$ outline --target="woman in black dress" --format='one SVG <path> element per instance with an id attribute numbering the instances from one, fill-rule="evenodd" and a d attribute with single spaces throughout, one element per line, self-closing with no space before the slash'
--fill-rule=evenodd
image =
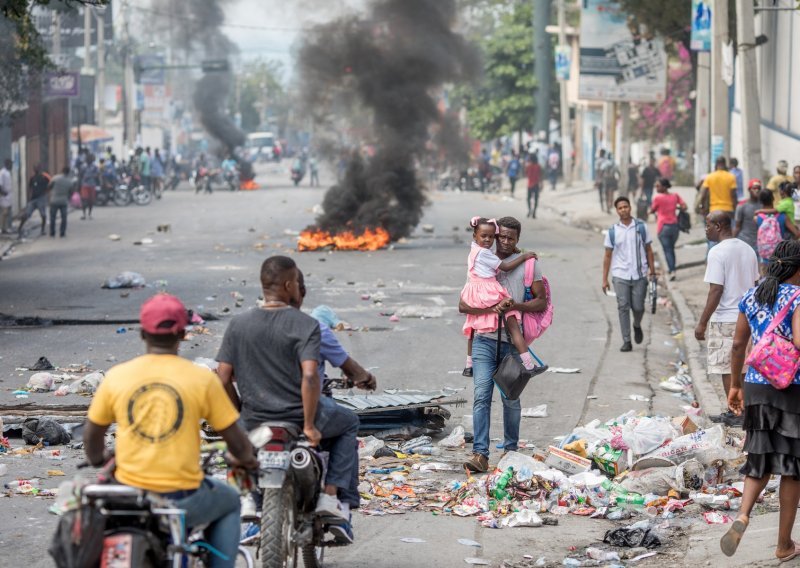
<path id="1" fill-rule="evenodd" d="M 745 446 L 747 460 L 741 471 L 746 477 L 739 515 L 720 543 L 723 553 L 729 556 L 733 555 L 749 523 L 752 508 L 772 475 L 780 475 L 780 514 L 776 557 L 783 563 L 800 555 L 800 545 L 792 541 L 791 534 L 800 499 L 800 371 L 786 389 L 778 390 L 763 376 L 753 368 L 749 368 L 743 382 L 741 373 L 743 368 L 748 340 L 756 345 L 780 310 L 789 303 L 788 313 L 775 331 L 789 339 L 800 350 L 800 247 L 800 241 L 781 241 L 770 260 L 765 277 L 758 287 L 746 292 L 739 304 L 740 311 L 735 332 L 731 358 L 731 386 L 728 398 L 729 408 L 738 415 L 744 414 Z"/>

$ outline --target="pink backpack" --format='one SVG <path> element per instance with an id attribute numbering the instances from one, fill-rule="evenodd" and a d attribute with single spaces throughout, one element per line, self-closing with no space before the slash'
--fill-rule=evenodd
<path id="1" fill-rule="evenodd" d="M 554 310 L 551 295 L 551 290 L 547 278 L 543 276 L 542 280 L 545 290 L 547 306 L 544 311 L 535 313 L 525 312 L 522 315 L 523 331 L 524 340 L 529 344 L 542 335 L 547 328 L 552 324 Z M 525 262 L 524 286 L 525 284 L 525 302 L 532 300 L 534 298 L 532 290 L 535 270 L 535 259 L 531 259 Z"/>
<path id="2" fill-rule="evenodd" d="M 745 363 L 757 371 L 776 389 L 784 389 L 791 385 L 800 367 L 800 351 L 794 345 L 792 341 L 774 332 L 779 324 L 786 318 L 793 303 L 800 295 L 800 291 L 798 289 L 785 305 L 773 318 L 770 324 L 747 358 Z"/>
<path id="3" fill-rule="evenodd" d="M 757 249 L 759 257 L 766 259 L 770 258 L 773 254 L 777 246 L 783 239 L 780 227 L 778 220 L 775 216 L 760 214 L 762 222 L 757 231 Z"/>

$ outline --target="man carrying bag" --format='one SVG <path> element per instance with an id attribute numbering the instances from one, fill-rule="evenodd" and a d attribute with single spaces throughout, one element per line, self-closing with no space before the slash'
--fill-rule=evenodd
<path id="1" fill-rule="evenodd" d="M 492 398 L 495 385 L 494 376 L 498 368 L 498 363 L 511 353 L 515 353 L 518 361 L 518 356 L 506 335 L 494 331 L 489 333 L 475 335 L 472 351 L 474 391 L 473 416 L 474 430 L 473 455 L 464 464 L 470 471 L 482 473 L 488 471 L 489 443 L 489 429 Z M 511 310 L 527 313 L 544 312 L 548 307 L 547 295 L 540 270 L 540 262 L 536 262 L 534 278 L 530 287 L 533 299 L 526 301 L 525 264 L 512 271 L 498 273 L 498 281 L 508 292 L 511 298 L 500 305 L 487 309 L 477 309 L 460 302 L 459 311 L 466 314 L 500 313 Z M 499 228 L 496 253 L 499 258 L 511 260 L 515 257 L 521 230 L 521 222 L 511 217 L 503 217 L 497 221 Z M 517 451 L 521 416 L 521 405 L 519 400 L 502 396 L 504 423 L 504 451 Z"/>

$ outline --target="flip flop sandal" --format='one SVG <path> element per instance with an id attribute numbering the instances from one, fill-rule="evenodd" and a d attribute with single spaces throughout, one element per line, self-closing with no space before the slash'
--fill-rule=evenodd
<path id="1" fill-rule="evenodd" d="M 795 547 L 794 552 L 789 555 L 785 557 L 778 557 L 779 563 L 785 563 L 790 561 L 794 559 L 800 555 L 800 544 L 796 543 L 795 542 L 794 547 Z"/>
<path id="2" fill-rule="evenodd" d="M 747 527 L 747 523 L 737 519 L 733 523 L 730 528 L 720 540 L 720 546 L 723 553 L 729 557 L 734 555 Z"/>

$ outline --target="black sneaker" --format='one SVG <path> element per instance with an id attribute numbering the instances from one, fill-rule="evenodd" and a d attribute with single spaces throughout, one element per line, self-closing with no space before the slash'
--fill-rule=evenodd
<path id="1" fill-rule="evenodd" d="M 711 422 L 716 423 L 723 423 L 727 420 L 731 420 L 729 419 L 736 416 L 729 410 L 717 415 L 712 415 L 708 417 Z"/>
<path id="2" fill-rule="evenodd" d="M 723 418 L 722 422 L 729 427 L 734 428 L 743 428 L 743 416 L 738 416 L 729 411 L 728 415 Z"/>
<path id="3" fill-rule="evenodd" d="M 463 371 L 462 372 L 462 376 L 469 377 L 473 377 L 473 368 L 471 367 L 465 367 Z"/>
<path id="4" fill-rule="evenodd" d="M 631 352 L 633 348 L 632 349 L 632 345 L 630 341 L 624 342 L 620 349 L 621 352 Z"/>
<path id="5" fill-rule="evenodd" d="M 641 327 L 633 327 L 634 335 L 634 340 L 636 344 L 641 344 L 644 338 L 643 331 Z"/>

